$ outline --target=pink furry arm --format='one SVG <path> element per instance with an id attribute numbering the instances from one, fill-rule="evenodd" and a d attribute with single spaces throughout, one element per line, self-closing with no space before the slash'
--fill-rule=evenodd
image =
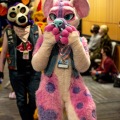
<path id="1" fill-rule="evenodd" d="M 69 37 L 70 44 L 73 52 L 73 56 L 74 62 L 76 69 L 80 72 L 84 72 L 89 68 L 90 64 L 89 54 L 86 52 L 82 43 L 80 40 L 80 39 L 77 32 L 72 32 Z"/>
<path id="2" fill-rule="evenodd" d="M 47 66 L 49 59 L 49 57 L 51 53 L 51 51 L 55 43 L 56 43 L 54 35 L 50 32 L 45 31 L 44 34 L 43 38 L 44 38 L 43 42 L 41 46 L 38 50 L 35 50 L 38 52 L 34 53 L 32 60 L 32 64 L 33 68 L 37 71 L 43 71 Z M 40 42 L 42 41 L 37 40 Z M 39 44 L 38 41 L 37 44 Z"/>
<path id="3" fill-rule="evenodd" d="M 37 41 L 34 48 L 33 55 L 36 53 L 41 46 L 43 41 L 43 36 L 40 36 Z"/>

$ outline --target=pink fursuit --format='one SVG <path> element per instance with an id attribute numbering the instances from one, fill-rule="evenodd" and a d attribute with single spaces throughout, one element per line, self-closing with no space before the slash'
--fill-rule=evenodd
<path id="1" fill-rule="evenodd" d="M 80 118 L 80 120 L 96 120 L 96 107 L 93 100 L 92 96 L 89 91 L 87 87 L 85 86 L 83 81 L 82 78 L 83 77 L 81 77 L 77 79 L 73 79 L 72 77 L 72 83 L 70 89 L 70 95 L 72 104 L 74 107 L 75 111 L 77 114 L 78 118 Z"/>
<path id="2" fill-rule="evenodd" d="M 60 95 L 58 89 L 59 91 L 58 86 L 58 81 L 56 76 L 54 75 L 51 76 L 53 77 L 48 77 L 44 75 L 42 75 L 42 80 L 39 88 L 36 93 L 37 105 L 39 113 L 39 119 L 43 119 L 44 117 L 44 120 L 61 120 L 62 118 L 62 103 Z"/>

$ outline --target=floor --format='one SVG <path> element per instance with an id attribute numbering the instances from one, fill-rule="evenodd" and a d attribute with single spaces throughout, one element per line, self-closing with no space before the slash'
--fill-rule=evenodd
<path id="1" fill-rule="evenodd" d="M 83 76 L 85 82 L 92 94 L 97 107 L 97 120 L 120 120 L 120 88 L 115 88 L 114 89 L 113 84 L 100 84 L 92 80 L 90 76 Z M 7 82 L 9 79 L 8 74 L 7 67 L 5 67 L 5 78 L 3 83 L 1 87 L 0 85 L 0 120 L 21 120 L 16 106 L 16 100 L 10 100 L 8 97 L 9 92 L 11 91 L 11 87 L 10 86 L 6 89 L 5 90 L 4 86 Z"/>

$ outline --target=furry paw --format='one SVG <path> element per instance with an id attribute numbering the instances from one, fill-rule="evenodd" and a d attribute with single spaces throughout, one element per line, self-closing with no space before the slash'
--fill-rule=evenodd
<path id="1" fill-rule="evenodd" d="M 66 27 L 61 33 L 61 40 L 60 38 L 61 43 L 66 45 L 67 43 L 68 45 L 68 40 L 69 34 L 73 32 L 73 31 L 77 31 L 78 32 L 74 26 L 66 26 Z"/>
<path id="2" fill-rule="evenodd" d="M 76 31 L 78 34 L 78 32 L 74 26 L 71 26 L 66 23 L 63 22 L 62 25 L 63 23 L 64 27 L 60 26 L 58 26 L 58 25 L 54 23 L 50 24 L 45 27 L 45 31 L 50 32 L 55 36 L 55 38 L 56 42 L 60 42 L 65 45 L 69 44 L 68 43 L 68 38 L 71 32 L 72 33 L 74 31 Z"/>
<path id="3" fill-rule="evenodd" d="M 53 32 L 52 33 L 55 37 L 57 43 L 60 39 L 60 33 L 59 28 L 57 28 L 54 24 L 50 24 L 45 27 L 45 31 L 49 32 Z"/>

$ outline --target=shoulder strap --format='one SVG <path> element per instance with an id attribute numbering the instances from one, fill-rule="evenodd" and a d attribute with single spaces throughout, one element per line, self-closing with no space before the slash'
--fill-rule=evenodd
<path id="1" fill-rule="evenodd" d="M 44 72 L 49 78 L 52 74 L 55 66 L 55 64 L 57 60 L 58 52 L 59 52 L 57 44 L 56 43 L 52 50 L 49 61 L 47 67 Z M 75 67 L 73 57 L 73 53 L 72 50 L 70 54 L 72 67 L 73 74 L 72 72 L 73 77 L 78 78 L 79 76 L 79 74 Z"/>
<path id="2" fill-rule="evenodd" d="M 33 45 L 35 45 L 37 40 L 39 36 L 38 26 L 35 24 L 33 24 L 30 29 L 30 40 L 32 41 Z"/>
<path id="3" fill-rule="evenodd" d="M 17 65 L 16 60 L 17 62 L 17 56 L 16 58 L 17 54 L 16 49 L 17 43 L 17 39 L 16 41 L 17 37 L 13 29 L 9 28 L 7 30 L 6 28 L 6 32 L 8 43 L 8 49 L 9 57 L 7 57 L 8 61 L 8 67 L 9 69 L 13 69 L 16 70 L 17 69 Z"/>
<path id="4" fill-rule="evenodd" d="M 71 59 L 72 71 L 72 76 L 76 78 L 80 77 L 79 76 L 79 74 L 75 67 L 75 66 L 73 58 L 73 54 L 72 49 L 70 55 Z"/>
<path id="5" fill-rule="evenodd" d="M 10 44 L 14 44 L 16 47 L 16 43 L 17 45 L 15 38 L 16 40 L 16 36 L 14 30 L 10 28 L 8 28 L 7 30 L 6 28 L 6 32 L 8 43 L 8 47 Z"/>
<path id="6" fill-rule="evenodd" d="M 48 64 L 44 72 L 49 78 L 52 74 L 55 66 L 55 64 L 57 60 L 58 52 L 58 48 L 57 44 L 55 44 L 52 50 Z"/>

